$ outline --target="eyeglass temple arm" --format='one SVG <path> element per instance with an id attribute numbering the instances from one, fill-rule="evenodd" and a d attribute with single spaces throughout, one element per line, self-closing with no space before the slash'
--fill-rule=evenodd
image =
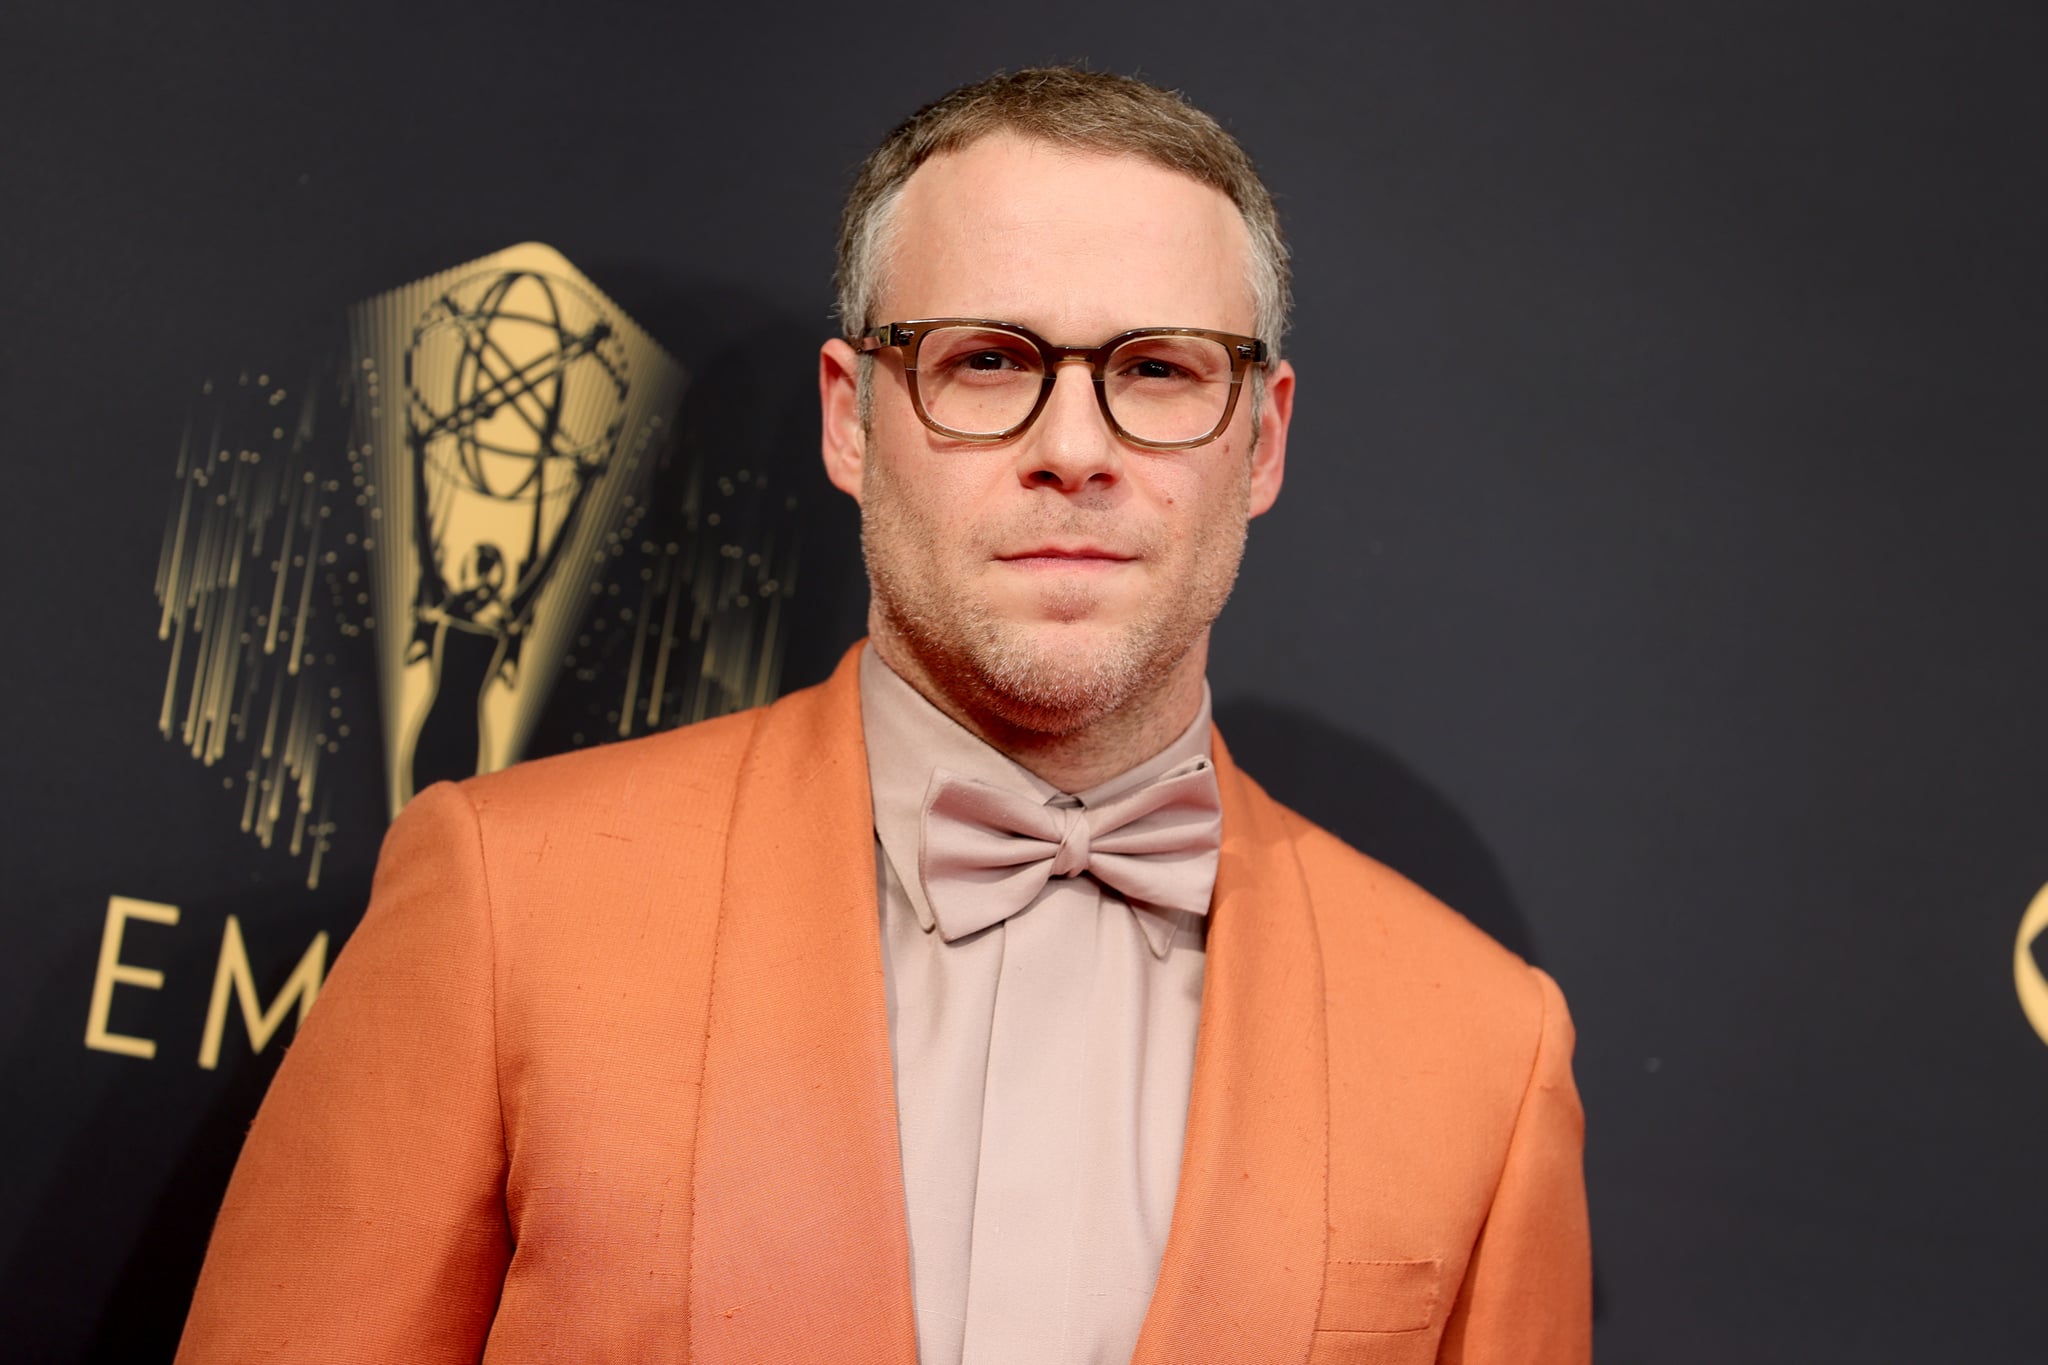
<path id="1" fill-rule="evenodd" d="M 868 353 L 894 345 L 908 344 L 913 335 L 910 329 L 888 324 L 882 324 L 850 338 L 858 352 Z"/>

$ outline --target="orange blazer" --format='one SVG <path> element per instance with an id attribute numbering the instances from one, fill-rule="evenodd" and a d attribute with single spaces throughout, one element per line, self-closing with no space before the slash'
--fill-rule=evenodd
<path id="1" fill-rule="evenodd" d="M 179 1362 L 914 1362 L 916 1346 L 878 923 L 873 832 L 853 654 L 827 683 L 760 709 L 634 742 L 539 761 L 419 795 L 389 831 L 369 906 L 262 1104 L 219 1215 L 178 1356 Z M 1557 987 L 1415 887 L 1274 802 L 1218 746 L 1224 825 L 1182 1173 L 1157 1287 L 1134 1358 L 1142 1362 L 1335 1362 L 1566 1365 L 1590 1359 L 1589 1255 L 1570 1023 Z"/>

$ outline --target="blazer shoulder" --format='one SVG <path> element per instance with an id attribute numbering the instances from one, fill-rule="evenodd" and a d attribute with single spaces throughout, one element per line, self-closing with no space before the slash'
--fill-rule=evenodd
<path id="1" fill-rule="evenodd" d="M 786 765 L 786 750 L 858 749 L 860 742 L 857 684 L 852 664 L 857 648 L 828 681 L 789 693 L 772 703 L 651 735 L 520 763 L 502 771 L 468 779 L 459 785 L 487 826 L 522 826 L 538 820 L 556 828 L 683 817 L 687 826 L 703 823 L 716 810 L 721 828 L 745 769 L 758 765 L 763 750 L 773 750 Z"/>
<path id="2" fill-rule="evenodd" d="M 1513 1036 L 1533 1042 L 1555 1004 L 1556 987 L 1542 973 L 1422 887 L 1291 810 L 1280 807 L 1303 870 L 1325 954 L 1325 971 L 1335 1002 L 1366 988 L 1380 989 L 1393 980 L 1416 992 L 1417 1003 L 1457 1011 L 1473 1024 L 1487 1019 Z"/>
<path id="3" fill-rule="evenodd" d="M 671 730 L 523 762 L 498 772 L 470 778 L 459 785 L 481 817 L 498 824 L 539 820 L 570 823 L 628 815 L 651 799 L 688 800 L 693 796 L 729 802 L 734 779 L 767 708 L 754 708 Z"/>

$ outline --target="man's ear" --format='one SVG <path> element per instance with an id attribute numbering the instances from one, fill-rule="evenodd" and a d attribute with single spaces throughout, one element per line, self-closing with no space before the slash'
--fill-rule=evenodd
<path id="1" fill-rule="evenodd" d="M 1249 515 L 1258 516 L 1271 508 L 1278 497 L 1284 477 L 1287 434 L 1291 420 L 1295 386 L 1295 373 L 1290 362 L 1283 361 L 1266 376 L 1266 390 L 1259 417 L 1259 433 L 1252 460 Z"/>
<path id="2" fill-rule="evenodd" d="M 865 458 L 865 436 L 859 410 L 859 356 L 844 339 L 834 338 L 825 342 L 820 350 L 819 383 L 822 425 L 821 440 L 823 463 L 829 480 L 838 488 L 860 501 Z"/>

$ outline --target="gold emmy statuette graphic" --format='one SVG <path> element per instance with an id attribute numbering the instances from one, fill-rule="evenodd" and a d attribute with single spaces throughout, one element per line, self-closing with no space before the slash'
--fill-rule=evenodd
<path id="1" fill-rule="evenodd" d="M 351 311 L 351 334 L 360 369 L 356 416 L 373 477 L 367 511 L 379 533 L 371 559 L 389 804 L 393 814 L 430 782 L 497 770 L 519 758 L 594 587 L 606 544 L 644 493 L 654 444 L 680 399 L 683 369 L 556 251 L 530 242 L 389 292 Z"/>
<path id="2" fill-rule="evenodd" d="M 242 831 L 303 861 L 311 889 L 335 840 L 334 778 L 365 771 L 357 750 L 379 732 L 385 809 L 393 816 L 425 784 L 503 768 L 525 754 L 549 705 L 546 741 L 576 747 L 691 722 L 774 699 L 799 559 L 793 497 L 743 449 L 685 440 L 676 420 L 686 379 L 681 367 L 557 251 L 526 243 L 385 293 L 350 310 L 347 360 L 309 364 L 290 385 L 260 367 L 201 387 L 186 418 L 156 577 L 157 633 L 169 649 L 157 727 L 237 793 Z M 374 670 L 376 703 L 356 680 Z"/>
<path id="3" fill-rule="evenodd" d="M 2048 1042 L 2048 983 L 2033 955 L 2034 942 L 2048 929 L 2048 886 L 2044 886 L 2031 903 L 2022 919 L 2015 944 L 2014 961 L 2015 984 L 2020 1003 L 2029 1021 L 2044 1042 Z"/>

